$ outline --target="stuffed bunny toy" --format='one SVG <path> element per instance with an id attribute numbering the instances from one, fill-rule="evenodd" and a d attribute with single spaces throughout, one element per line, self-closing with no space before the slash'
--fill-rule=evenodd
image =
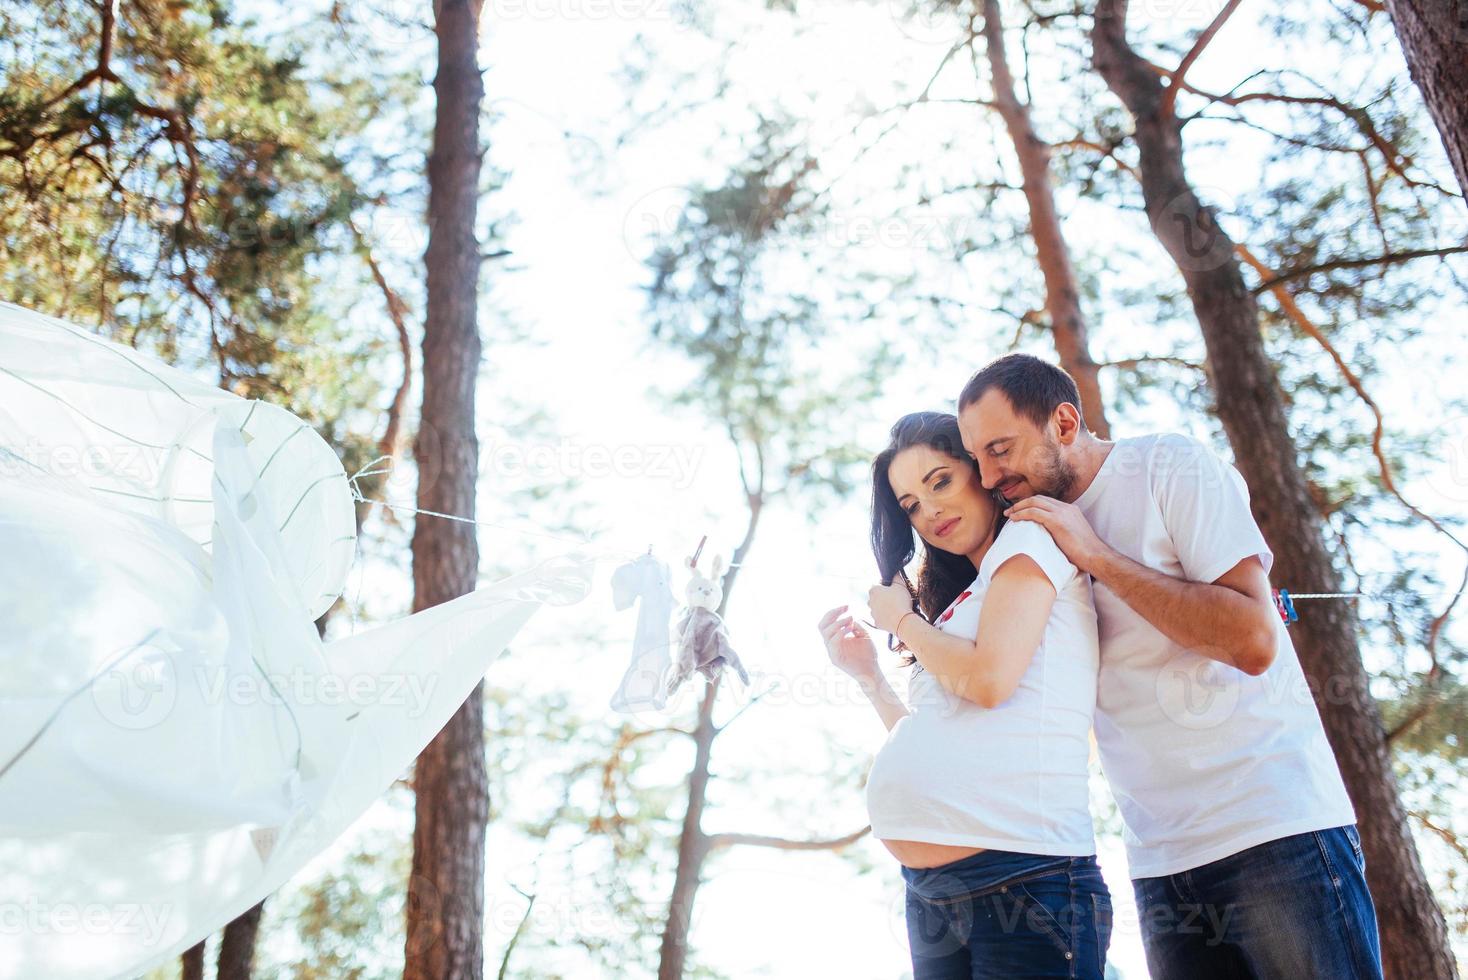
<path id="1" fill-rule="evenodd" d="M 666 691 L 671 695 L 696 669 L 711 681 L 724 665 L 732 666 L 744 684 L 749 684 L 748 674 L 730 643 L 723 621 L 716 611 L 722 600 L 721 573 L 723 569 L 722 559 L 716 557 L 712 562 L 711 577 L 704 577 L 692 557 L 686 563 L 691 576 L 686 589 L 687 609 L 680 622 L 678 648 Z"/>

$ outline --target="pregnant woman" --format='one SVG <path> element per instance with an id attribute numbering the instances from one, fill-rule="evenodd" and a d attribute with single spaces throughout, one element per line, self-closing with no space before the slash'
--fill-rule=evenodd
<path id="1" fill-rule="evenodd" d="M 883 583 L 891 583 L 916 554 L 915 532 L 924 554 L 914 595 L 902 581 L 873 587 L 869 601 L 874 625 L 895 637 L 911 671 L 905 707 L 883 675 L 869 633 L 842 606 L 828 611 L 819 623 L 831 662 L 857 680 L 890 731 L 869 775 L 866 796 L 873 833 L 902 864 L 914 980 L 969 980 L 973 978 L 1102 978 L 1111 929 L 1111 899 L 1097 864 L 1088 802 L 1087 767 L 1098 663 L 1097 627 L 1089 579 L 1071 564 L 1043 528 L 1032 522 L 1004 522 L 1001 502 L 984 490 L 953 415 L 927 411 L 905 416 L 892 428 L 890 444 L 873 463 L 872 541 Z"/>

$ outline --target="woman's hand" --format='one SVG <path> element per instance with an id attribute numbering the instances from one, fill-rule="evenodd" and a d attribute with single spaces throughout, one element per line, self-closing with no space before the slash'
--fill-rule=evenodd
<path id="1" fill-rule="evenodd" d="M 880 629 L 889 633 L 895 633 L 899 622 L 904 615 L 913 611 L 912 598 L 905 585 L 895 582 L 890 585 L 874 585 L 869 592 L 869 606 L 871 613 L 871 622 Z"/>
<path id="2" fill-rule="evenodd" d="M 824 641 L 829 658 L 834 665 L 850 676 L 869 676 L 878 671 L 876 648 L 865 628 L 846 613 L 848 606 L 842 605 L 828 611 L 820 620 L 818 625 Z"/>

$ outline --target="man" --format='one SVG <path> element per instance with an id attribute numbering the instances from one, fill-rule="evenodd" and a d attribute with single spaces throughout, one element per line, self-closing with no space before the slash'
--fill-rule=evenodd
<path id="1" fill-rule="evenodd" d="M 1237 471 L 1192 437 L 1170 434 L 1101 441 L 1086 431 L 1076 385 L 1063 370 L 1038 358 L 1015 354 L 998 359 L 973 376 L 957 401 L 961 432 L 986 487 L 1004 495 L 1008 518 L 1041 523 L 1076 566 L 1092 576 L 1100 629 L 1101 661 L 1094 726 L 1102 764 L 1126 824 L 1126 843 L 1148 962 L 1154 980 L 1206 980 L 1210 978 L 1381 978 L 1379 941 L 1353 809 L 1285 627 L 1274 607 L 1268 576 L 1273 556 L 1250 513 L 1246 486 Z"/>

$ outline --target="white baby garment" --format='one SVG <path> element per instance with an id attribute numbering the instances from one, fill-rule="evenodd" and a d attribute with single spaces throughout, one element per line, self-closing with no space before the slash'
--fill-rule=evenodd
<path id="1" fill-rule="evenodd" d="M 637 599 L 641 599 L 634 638 L 632 659 L 618 690 L 611 700 L 613 710 L 629 713 L 649 708 L 662 709 L 668 697 L 662 680 L 671 666 L 671 640 L 669 624 L 675 603 L 670 584 L 670 572 L 667 565 L 649 553 L 618 568 L 613 574 L 611 583 L 615 608 L 626 611 Z"/>

